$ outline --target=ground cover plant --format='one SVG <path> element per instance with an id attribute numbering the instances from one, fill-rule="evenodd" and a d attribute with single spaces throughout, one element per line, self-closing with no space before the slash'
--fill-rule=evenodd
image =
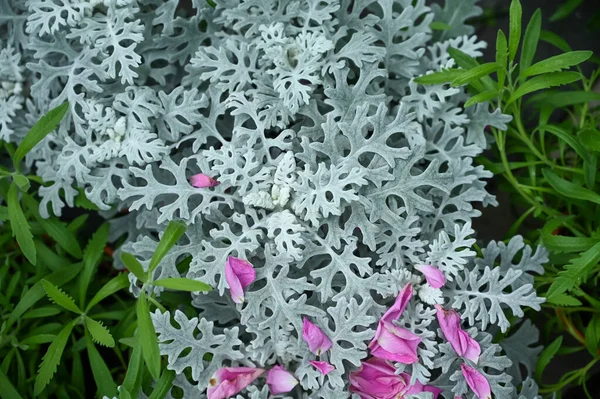
<path id="1" fill-rule="evenodd" d="M 419 0 L 289 1 L 27 0 L 1 0 L 0 127 L 5 168 L 0 171 L 5 257 L 1 278 L 0 394 L 4 397 L 210 398 L 242 397 L 345 398 L 539 398 L 533 376 L 540 351 L 537 328 L 524 317 L 526 309 L 539 310 L 546 301 L 534 288 L 535 277 L 543 293 L 548 250 L 515 234 L 505 242 L 477 243 L 471 221 L 482 213 L 475 207 L 497 204 L 485 186 L 497 164 L 476 165 L 474 159 L 520 123 L 517 105 L 486 102 L 505 94 L 469 93 L 462 84 L 478 90 L 491 82 L 485 76 L 510 66 L 475 65 L 486 45 L 475 37 L 467 19 L 482 13 L 475 1 L 448 0 L 438 5 Z M 519 35 L 516 16 L 504 56 L 512 62 Z M 98 213 L 106 222 L 86 224 L 89 214 Z M 74 209 L 83 214 L 68 222 Z M 545 351 L 546 362 L 557 344 Z"/>

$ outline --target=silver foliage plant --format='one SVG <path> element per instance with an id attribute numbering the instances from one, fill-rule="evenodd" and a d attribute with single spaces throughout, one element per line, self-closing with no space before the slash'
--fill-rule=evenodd
<path id="1" fill-rule="evenodd" d="M 480 214 L 473 204 L 496 204 L 483 182 L 492 175 L 472 161 L 487 146 L 486 125 L 503 128 L 510 118 L 481 104 L 464 111 L 465 93 L 457 87 L 416 85 L 413 78 L 454 65 L 446 49 L 453 47 L 477 58 L 484 47 L 464 20 L 481 12 L 473 0 L 449 0 L 430 7 L 422 0 L 234 0 L 181 2 L 174 0 L 0 0 L 0 39 L 0 138 L 17 142 L 39 114 L 68 99 L 71 116 L 26 158 L 49 185 L 40 189 L 42 215 L 59 214 L 82 193 L 112 219 L 112 238 L 126 237 L 125 249 L 148 261 L 157 244 L 157 236 L 171 219 L 182 219 L 189 225 L 185 236 L 160 264 L 155 278 L 186 276 L 214 285 L 212 293 L 191 295 L 199 317 L 188 318 L 178 310 L 152 315 L 169 368 L 179 373 L 175 383 L 190 398 L 202 397 L 212 374 L 218 367 L 283 365 L 301 381 L 291 397 L 347 398 L 348 375 L 368 357 L 367 344 L 374 334 L 376 323 L 404 285 L 411 282 L 417 293 L 399 323 L 421 337 L 418 364 L 397 367 L 417 381 L 444 389 L 443 398 L 472 397 L 460 370 L 460 360 L 439 333 L 433 304 L 456 308 L 463 315 L 463 326 L 481 345 L 482 353 L 478 368 L 489 379 L 495 398 L 536 399 L 538 389 L 529 377 L 539 350 L 535 345 L 536 328 L 528 322 L 512 327 L 508 317 L 521 317 L 526 306 L 538 310 L 542 301 L 532 289 L 533 273 L 542 273 L 546 252 L 526 246 L 518 236 L 507 245 L 492 243 L 476 258 L 471 220 Z M 301 338 L 302 318 L 307 316 L 322 328 L 335 344 L 325 357 L 336 369 L 323 377 L 307 362 L 315 359 Z M 235 305 L 229 296 L 223 273 L 228 255 L 249 260 L 257 271 L 257 279 L 247 290 L 245 304 Z M 441 268 L 448 282 L 441 291 L 427 286 L 414 266 L 427 263 Z M 192 188 L 187 178 L 198 173 L 206 173 L 221 183 L 213 188 Z M 245 391 L 249 398 L 268 398 L 268 388 L 262 380 Z M 499 345 L 491 341 L 497 331 L 517 331 Z M 435 32 L 429 27 L 434 20 L 451 28 Z M 131 275 L 133 293 L 137 295 L 135 278 Z"/>

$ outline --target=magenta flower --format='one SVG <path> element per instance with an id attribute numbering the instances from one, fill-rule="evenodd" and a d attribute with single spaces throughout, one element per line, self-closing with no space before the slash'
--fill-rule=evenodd
<path id="1" fill-rule="evenodd" d="M 224 399 L 235 395 L 254 381 L 259 376 L 265 371 L 259 368 L 243 367 L 225 367 L 217 370 L 210 380 L 207 395 L 208 399 Z"/>
<path id="2" fill-rule="evenodd" d="M 383 322 L 391 322 L 400 318 L 401 314 L 403 313 L 413 294 L 412 285 L 406 284 L 402 289 L 398 295 L 394 303 L 382 317 L 379 323 L 374 337 L 369 346 L 370 347 L 375 344 L 375 343 L 383 331 Z"/>
<path id="3" fill-rule="evenodd" d="M 464 377 L 468 385 L 475 394 L 479 399 L 491 399 L 491 389 L 489 383 L 485 377 L 478 370 L 463 363 L 461 366 L 461 370 Z"/>
<path id="4" fill-rule="evenodd" d="M 230 256 L 227 259 L 225 267 L 225 279 L 230 288 L 230 292 L 234 302 L 239 304 L 244 302 L 244 289 L 256 279 L 256 272 L 253 267 L 252 264 L 245 260 L 244 260 Z"/>
<path id="5" fill-rule="evenodd" d="M 441 329 L 446 339 L 451 345 L 458 355 L 477 363 L 481 352 L 480 346 L 477 341 L 470 337 L 469 334 L 460 327 L 460 315 L 453 309 L 447 310 L 439 305 L 435 305 L 437 312 L 437 318 Z"/>
<path id="6" fill-rule="evenodd" d="M 289 372 L 282 367 L 277 365 L 268 371 L 267 378 L 267 383 L 272 394 L 277 394 L 289 392 L 298 384 L 298 380 Z"/>
<path id="7" fill-rule="evenodd" d="M 328 363 L 324 361 L 316 361 L 312 360 L 308 362 L 324 375 L 326 375 L 335 369 L 335 367 Z"/>
<path id="8" fill-rule="evenodd" d="M 194 175 L 189 178 L 190 182 L 193 187 L 200 188 L 214 187 L 220 184 L 220 182 L 209 176 L 201 173 Z"/>
<path id="9" fill-rule="evenodd" d="M 376 341 L 371 342 L 369 346 L 372 355 L 378 358 L 406 364 L 411 364 L 418 361 L 417 348 L 422 339 L 406 329 L 396 326 L 390 322 L 385 321 L 381 321 L 379 326 L 382 326 L 380 334 Z"/>
<path id="10" fill-rule="evenodd" d="M 324 332 L 320 328 L 310 321 L 305 317 L 303 321 L 302 335 L 304 340 L 308 344 L 310 351 L 319 356 L 328 350 L 333 346 L 332 342 Z"/>
<path id="11" fill-rule="evenodd" d="M 416 267 L 420 272 L 424 274 L 427 282 L 431 287 L 436 288 L 440 288 L 445 285 L 446 281 L 444 274 L 441 270 L 433 266 L 429 265 L 420 265 Z"/>

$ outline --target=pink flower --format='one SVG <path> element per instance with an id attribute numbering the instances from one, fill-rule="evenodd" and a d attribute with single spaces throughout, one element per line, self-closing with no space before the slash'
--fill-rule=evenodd
<path id="1" fill-rule="evenodd" d="M 479 399 L 491 399 L 491 391 L 489 383 L 487 380 L 478 370 L 463 363 L 461 366 L 462 373 L 468 385 L 475 394 Z"/>
<path id="2" fill-rule="evenodd" d="M 252 264 L 245 260 L 244 260 L 230 256 L 227 259 L 225 267 L 225 279 L 230 288 L 230 292 L 234 302 L 239 304 L 244 302 L 244 289 L 256 279 L 256 272 L 253 267 Z"/>
<path id="3" fill-rule="evenodd" d="M 370 344 L 371 354 L 375 357 L 405 364 L 411 364 L 418 361 L 417 348 L 422 339 L 406 329 L 396 326 L 390 322 L 382 321 L 379 323 L 382 327 L 379 338 Z"/>
<path id="4" fill-rule="evenodd" d="M 298 380 L 289 372 L 282 367 L 277 365 L 268 371 L 267 378 L 267 383 L 272 394 L 276 394 L 289 392 L 298 384 Z"/>
<path id="5" fill-rule="evenodd" d="M 217 370 L 210 380 L 207 395 L 208 399 L 222 399 L 230 397 L 238 393 L 254 381 L 259 376 L 265 371 L 259 368 L 243 367 L 225 367 Z"/>
<path id="6" fill-rule="evenodd" d="M 304 340 L 308 344 L 310 351 L 317 355 L 320 355 L 328 350 L 332 347 L 332 342 L 324 332 L 320 328 L 310 321 L 305 317 L 303 321 L 302 335 Z"/>
<path id="7" fill-rule="evenodd" d="M 326 375 L 335 369 L 335 367 L 328 363 L 324 361 L 316 361 L 312 360 L 308 362 L 324 375 Z"/>
<path id="8" fill-rule="evenodd" d="M 400 318 L 401 315 L 405 309 L 411 298 L 413 293 L 412 286 L 413 285 L 407 284 L 402 289 L 398 295 L 394 303 L 382 317 L 378 325 L 375 336 L 369 345 L 370 348 L 375 343 L 381 334 L 383 329 L 383 322 L 391 322 Z"/>
<path id="9" fill-rule="evenodd" d="M 458 355 L 477 363 L 481 352 L 480 346 L 477 341 L 470 337 L 468 333 L 460 328 L 460 324 L 461 320 L 459 314 L 453 309 L 447 310 L 439 305 L 435 305 L 437 312 L 437 318 L 441 329 L 446 339 L 451 345 Z"/>
<path id="10" fill-rule="evenodd" d="M 425 277 L 427 282 L 431 287 L 436 288 L 440 288 L 445 285 L 446 281 L 444 274 L 441 270 L 433 266 L 429 265 L 420 265 L 416 267 L 419 271 L 423 273 Z"/>
<path id="11" fill-rule="evenodd" d="M 207 175 L 201 173 L 191 176 L 189 179 L 192 186 L 197 188 L 201 188 L 214 187 L 220 184 L 220 182 L 219 182 L 213 178 Z"/>
<path id="12" fill-rule="evenodd" d="M 437 399 L 440 394 L 443 390 L 439 388 L 432 386 L 423 384 L 417 380 L 414 385 L 412 385 L 406 393 L 408 395 L 412 395 L 417 394 L 423 392 L 431 392 L 433 395 L 433 399 Z"/>

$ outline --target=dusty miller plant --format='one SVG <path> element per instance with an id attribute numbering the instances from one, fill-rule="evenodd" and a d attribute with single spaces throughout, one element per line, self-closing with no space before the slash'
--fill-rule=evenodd
<path id="1" fill-rule="evenodd" d="M 193 1 L 189 10 L 174 0 L 0 0 L 2 18 L 0 133 L 3 140 L 18 142 L 27 123 L 50 107 L 69 100 L 70 116 L 55 134 L 36 147 L 26 160 L 48 184 L 40 190 L 42 215 L 57 214 L 74 203 L 79 189 L 112 220 L 112 238 L 125 237 L 124 249 L 148 263 L 166 223 L 179 218 L 189 225 L 185 236 L 157 267 L 155 279 L 182 276 L 201 280 L 217 288 L 210 294 L 191 295 L 199 317 L 189 318 L 177 310 L 152 314 L 168 367 L 180 374 L 174 383 L 189 397 L 200 398 L 217 367 L 284 364 L 300 381 L 294 397 L 346 398 L 348 375 L 368 356 L 367 342 L 373 337 L 377 321 L 405 283 L 412 283 L 418 293 L 400 322 L 422 338 L 418 363 L 400 368 L 416 380 L 444 389 L 444 398 L 470 394 L 455 355 L 438 333 L 433 304 L 442 303 L 462 313 L 465 327 L 479 342 L 483 352 L 478 367 L 490 381 L 495 398 L 535 398 L 537 386 L 518 371 L 520 362 L 530 374 L 538 348 L 533 347 L 537 331 L 526 322 L 501 346 L 493 342 L 491 333 L 508 331 L 510 314 L 521 318 L 524 306 L 538 309 L 541 301 L 532 289 L 532 272 L 541 273 L 546 252 L 525 247 L 517 236 L 508 245 L 490 244 L 476 260 L 471 220 L 479 215 L 473 204 L 496 204 L 484 188 L 488 172 L 472 163 L 487 145 L 486 125 L 503 129 L 511 118 L 482 104 L 463 110 L 466 95 L 461 88 L 416 85 L 413 78 L 454 65 L 446 49 L 452 46 L 475 58 L 485 46 L 463 20 L 480 12 L 474 1 L 447 0 L 443 7 L 410 0 L 257 0 Z M 313 319 L 335 342 L 326 359 L 337 369 L 323 377 L 307 363 L 315 358 L 300 337 L 303 316 Z M 257 280 L 248 288 L 244 305 L 233 304 L 222 273 L 228 255 L 249 260 L 257 271 Z M 440 267 L 449 282 L 442 291 L 428 288 L 414 267 L 424 262 Z M 221 182 L 217 187 L 200 189 L 190 186 L 189 176 L 205 173 Z M 251 398 L 267 398 L 269 389 L 261 383 L 246 390 Z M 447 29 L 435 33 L 429 26 L 435 21 Z M 130 274 L 133 294 L 138 294 L 135 278 Z"/>

